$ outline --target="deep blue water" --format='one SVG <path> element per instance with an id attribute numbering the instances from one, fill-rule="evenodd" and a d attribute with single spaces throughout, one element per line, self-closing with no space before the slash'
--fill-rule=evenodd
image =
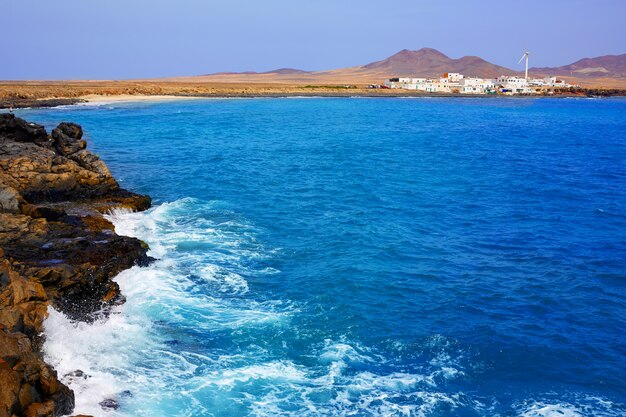
<path id="1" fill-rule="evenodd" d="M 63 120 L 82 124 L 91 149 L 99 153 L 123 187 L 153 196 L 156 208 L 142 214 L 114 214 L 117 231 L 146 239 L 159 261 L 152 267 L 125 271 L 118 279 L 129 301 L 107 322 L 79 326 L 53 311 L 48 325 L 48 358 L 61 372 L 83 367 L 93 376 L 88 382 L 75 382 L 79 411 L 107 415 L 184 416 L 303 415 L 320 416 L 626 416 L 626 99 L 243 99 L 113 104 L 19 111 L 22 116 L 50 127 Z M 98 401 L 115 396 L 122 406 L 116 411 L 99 411 Z"/>

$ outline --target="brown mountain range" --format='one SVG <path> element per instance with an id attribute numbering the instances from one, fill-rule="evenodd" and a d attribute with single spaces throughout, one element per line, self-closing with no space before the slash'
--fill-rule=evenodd
<path id="1" fill-rule="evenodd" d="M 505 74 L 509 74 L 514 72 L 513 70 L 493 64 L 476 56 L 467 56 L 457 59 L 450 58 L 439 51 L 431 48 L 424 48 L 414 51 L 405 49 L 383 60 L 374 62 L 361 67 L 362 69 L 375 72 L 383 72 L 400 76 L 415 76 L 436 77 L 446 72 L 457 72 L 469 75 L 490 78 Z"/>
<path id="2" fill-rule="evenodd" d="M 243 77 L 256 81 L 294 82 L 307 80 L 311 82 L 333 81 L 340 82 L 379 82 L 383 79 L 394 76 L 414 76 L 437 77 L 446 72 L 460 72 L 468 75 L 484 77 L 495 77 L 500 75 L 515 73 L 511 69 L 496 65 L 476 56 L 467 56 L 456 59 L 451 58 L 437 50 L 430 48 L 424 48 L 414 51 L 405 49 L 385 59 L 364 65 L 325 71 L 308 71 L 290 68 L 285 68 L 264 72 L 224 72 L 189 78 L 225 81 L 231 79 Z"/>
<path id="3" fill-rule="evenodd" d="M 543 73 L 564 76 L 587 77 L 606 77 L 621 78 L 626 77 L 626 54 L 620 55 L 608 55 L 591 58 L 585 58 L 568 65 L 557 67 L 539 67 L 530 69 L 531 72 Z"/>
<path id="4" fill-rule="evenodd" d="M 356 84 L 381 83 L 387 78 L 397 76 L 436 77 L 446 72 L 459 72 L 469 76 L 491 78 L 507 74 L 521 74 L 521 72 L 491 63 L 477 56 L 466 56 L 459 58 L 450 58 L 436 49 L 423 48 L 415 51 L 405 49 L 385 59 L 364 65 L 325 71 L 308 71 L 290 68 L 284 68 L 266 72 L 220 73 L 198 76 L 173 78 L 172 81 L 229 83 L 234 82 L 246 83 L 319 84 Z M 580 83 L 584 85 L 622 86 L 626 85 L 626 54 L 617 56 L 612 55 L 595 58 L 587 58 L 566 66 L 551 68 L 530 68 L 530 76 L 556 75 L 566 77 L 568 81 Z"/>

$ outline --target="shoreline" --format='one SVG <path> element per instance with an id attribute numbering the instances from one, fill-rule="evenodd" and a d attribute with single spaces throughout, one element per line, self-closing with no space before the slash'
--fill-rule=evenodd
<path id="1" fill-rule="evenodd" d="M 551 98 L 555 99 L 574 98 L 617 98 L 626 97 L 626 91 L 619 94 L 597 95 L 573 94 L 538 95 L 495 95 L 428 93 L 403 92 L 394 93 L 371 93 L 365 94 L 359 93 L 345 94 L 318 92 L 308 94 L 304 92 L 282 93 L 222 94 L 198 94 L 138 95 L 123 94 L 117 95 L 88 95 L 75 98 L 46 98 L 14 101 L 0 100 L 0 110 L 13 110 L 33 108 L 52 108 L 66 106 L 94 104 L 144 102 L 163 102 L 210 99 L 263 99 L 272 98 L 276 99 L 287 98 L 387 98 L 391 99 L 414 98 L 444 99 L 449 98 L 476 99 L 510 99 L 514 100 L 525 99 L 542 99 Z"/>
<path id="2" fill-rule="evenodd" d="M 148 246 L 138 239 L 116 234 L 114 225 L 103 214 L 118 209 L 144 211 L 152 205 L 150 198 L 122 189 L 98 156 L 86 150 L 87 143 L 82 138 L 82 127 L 72 123 L 62 123 L 49 134 L 42 126 L 5 113 L 0 115 L 0 416 L 43 416 L 72 414 L 75 403 L 74 392 L 62 381 L 90 377 L 77 368 L 61 375 L 42 359 L 44 323 L 50 313 L 49 308 L 62 312 L 69 320 L 88 323 L 108 315 L 112 308 L 125 302 L 115 278 L 119 273 L 136 265 L 147 265 L 154 260 L 147 255 Z M 116 398 L 106 398 L 107 404 L 116 403 Z"/>
<path id="3" fill-rule="evenodd" d="M 174 95 L 138 95 L 124 94 L 108 96 L 106 95 L 97 95 L 92 95 L 80 96 L 79 99 L 86 103 L 107 103 L 130 102 L 161 102 L 185 100 L 197 100 L 205 97 L 194 96 Z"/>
<path id="4" fill-rule="evenodd" d="M 370 97 L 385 98 L 419 97 L 438 98 L 500 98 L 589 97 L 601 97 L 626 96 L 626 88 L 584 88 L 573 90 L 555 90 L 553 94 L 524 95 L 514 96 L 477 94 L 443 93 L 434 93 L 412 90 L 372 88 L 365 84 L 355 84 L 335 85 L 327 84 L 313 85 L 299 84 L 243 83 L 209 83 L 174 81 L 153 82 L 145 81 L 106 81 L 30 82 L 0 81 L 0 109 L 52 107 L 85 103 L 136 101 L 164 101 L 205 98 L 266 98 L 311 97 L 346 98 L 351 97 L 366 98 Z"/>

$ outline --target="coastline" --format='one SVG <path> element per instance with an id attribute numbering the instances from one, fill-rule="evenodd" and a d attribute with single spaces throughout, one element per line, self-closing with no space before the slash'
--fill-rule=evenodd
<path id="1" fill-rule="evenodd" d="M 80 125 L 63 122 L 49 134 L 43 127 L 5 113 L 0 116 L 0 416 L 28 416 L 39 417 L 71 414 L 75 403 L 74 393 L 61 381 L 84 375 L 79 369 L 62 376 L 42 360 L 42 333 L 49 306 L 75 321 L 90 322 L 108 313 L 111 307 L 124 302 L 119 286 L 113 279 L 122 271 L 137 265 L 146 265 L 153 260 L 147 254 L 147 245 L 135 238 L 117 235 L 111 222 L 103 214 L 121 208 L 139 212 L 150 207 L 150 198 L 121 189 L 104 163 L 94 154 L 87 150 Z"/>
<path id="2" fill-rule="evenodd" d="M 153 102 L 160 102 L 184 100 L 196 100 L 204 98 L 199 96 L 169 95 L 138 95 L 124 94 L 108 96 L 106 95 L 93 95 L 80 96 L 81 102 L 88 103 L 106 103 L 129 102 L 142 102 L 146 101 Z"/>
<path id="3" fill-rule="evenodd" d="M 546 95 L 518 95 L 514 96 L 496 95 L 450 94 L 441 93 L 425 94 L 413 94 L 409 92 L 405 92 L 394 94 L 349 94 L 323 93 L 312 94 L 294 93 L 260 94 L 226 94 L 212 95 L 208 94 L 194 95 L 175 94 L 169 95 L 91 95 L 73 99 L 63 99 L 51 98 L 37 99 L 20 102 L 12 102 L 0 101 L 0 110 L 6 110 L 34 108 L 49 108 L 78 105 L 144 102 L 148 103 L 210 99 L 254 99 L 309 98 L 371 98 L 408 99 L 413 98 L 436 99 L 457 98 L 464 99 L 507 100 L 540 99 L 551 98 L 555 99 L 574 98 L 613 98 L 626 97 L 626 93 L 611 95 L 592 95 L 570 94 Z"/>
<path id="4" fill-rule="evenodd" d="M 263 84 L 227 83 L 203 83 L 130 81 L 50 82 L 0 82 L 0 109 L 50 107 L 88 103 L 135 101 L 162 101 L 207 98 L 275 98 L 298 97 L 318 97 L 341 98 L 354 97 L 365 98 L 369 97 L 384 98 L 420 97 L 437 98 L 482 98 L 486 99 L 501 98 L 586 97 L 601 97 L 626 96 L 626 90 L 617 88 L 584 88 L 573 91 L 569 90 L 557 91 L 553 94 L 508 96 L 501 95 L 433 93 L 419 91 L 395 89 L 375 89 L 361 84 L 345 85 Z"/>
<path id="5" fill-rule="evenodd" d="M 81 96 L 78 102 L 71 104 L 90 103 L 148 102 L 159 102 L 208 99 L 261 98 L 381 98 L 429 98 L 504 99 L 530 99 L 553 98 L 626 97 L 626 91 L 619 95 L 592 95 L 570 94 L 544 95 L 514 95 L 510 96 L 504 95 L 470 94 L 444 93 L 429 93 L 413 92 L 406 90 L 394 90 L 390 93 L 380 92 L 382 90 L 375 90 L 367 93 L 358 92 L 351 94 L 342 94 L 334 92 L 318 92 L 309 94 L 305 92 L 242 94 L 227 94 L 219 95 L 205 94 L 191 95 L 183 94 L 161 95 L 130 95 L 126 94 L 107 96 L 93 95 Z"/>

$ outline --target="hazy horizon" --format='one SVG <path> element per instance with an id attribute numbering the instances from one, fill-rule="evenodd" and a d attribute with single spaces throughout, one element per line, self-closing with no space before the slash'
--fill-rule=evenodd
<path id="1" fill-rule="evenodd" d="M 545 2 L 530 0 L 521 8 L 519 3 L 490 0 L 469 4 L 460 0 L 449 0 L 444 8 L 437 2 L 429 0 L 420 2 L 398 1 L 391 8 L 383 1 L 365 0 L 354 6 L 323 0 L 314 4 L 293 4 L 284 0 L 271 0 L 260 5 L 248 0 L 206 3 L 198 0 L 183 0 L 173 4 L 163 1 L 136 0 L 130 4 L 121 0 L 83 2 L 79 0 L 60 0 L 53 3 L 41 3 L 31 0 L 9 0 L 4 6 L 5 20 L 0 28 L 0 37 L 10 42 L 11 55 L 0 68 L 0 80 L 33 79 L 128 79 L 199 75 L 218 72 L 266 71 L 285 67 L 316 71 L 356 66 L 383 59 L 403 49 L 434 48 L 453 58 L 474 54 L 493 63 L 517 70 L 523 66 L 516 63 L 524 50 L 531 50 L 530 65 L 540 67 L 566 65 L 582 58 L 624 53 L 621 20 L 626 10 L 626 3 L 598 0 L 590 8 L 583 0 Z"/>

